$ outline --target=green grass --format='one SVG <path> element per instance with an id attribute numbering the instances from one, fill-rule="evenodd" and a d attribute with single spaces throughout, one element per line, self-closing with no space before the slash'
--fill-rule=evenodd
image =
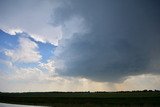
<path id="1" fill-rule="evenodd" d="M 74 106 L 79 107 L 90 107 L 88 106 L 95 107 L 133 107 L 131 106 L 140 107 L 160 107 L 160 92 L 158 91 L 136 91 L 134 92 L 91 92 L 93 93 L 87 92 L 38 92 L 18 93 L 0 93 L 0 102 L 7 103 L 22 104 L 39 105 L 43 105 L 61 107 L 65 106 L 66 107 L 70 107 Z"/>

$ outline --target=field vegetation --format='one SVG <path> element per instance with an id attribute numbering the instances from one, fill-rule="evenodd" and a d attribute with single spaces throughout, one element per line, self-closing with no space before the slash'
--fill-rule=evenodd
<path id="1" fill-rule="evenodd" d="M 0 93 L 0 102 L 5 103 L 21 104 L 30 105 L 41 105 L 45 106 L 62 107 L 160 107 L 160 91 L 156 90 L 155 91 L 149 90 L 150 91 L 144 90 L 142 91 L 130 91 L 110 92 L 34 92 L 14 93 Z"/>

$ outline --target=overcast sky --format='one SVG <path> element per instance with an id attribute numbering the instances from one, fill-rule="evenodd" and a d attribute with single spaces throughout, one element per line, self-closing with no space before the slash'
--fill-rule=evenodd
<path id="1" fill-rule="evenodd" d="M 160 0 L 43 0 L 0 0 L 0 80 L 0 91 L 110 91 L 127 90 L 160 89 Z"/>

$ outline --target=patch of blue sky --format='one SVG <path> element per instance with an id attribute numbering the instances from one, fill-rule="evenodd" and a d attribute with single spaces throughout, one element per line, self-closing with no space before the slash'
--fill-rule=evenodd
<path id="1" fill-rule="evenodd" d="M 14 65 L 19 68 L 33 68 L 38 66 L 40 64 L 38 62 L 36 63 L 37 62 L 29 63 L 17 62 L 15 62 Z"/>
<path id="2" fill-rule="evenodd" d="M 3 48 L 9 49 L 13 49 L 17 47 L 18 47 L 18 41 L 19 37 L 17 35 L 13 36 L 6 33 L 1 30 L 0 31 L 0 46 L 1 50 Z"/>
<path id="3" fill-rule="evenodd" d="M 46 63 L 48 59 L 55 57 L 54 56 L 54 50 L 55 50 L 57 46 L 55 46 L 52 44 L 45 42 L 47 43 L 38 42 L 36 41 L 32 38 L 28 36 L 27 35 L 27 34 L 25 35 L 31 40 L 35 42 L 37 45 L 38 43 L 38 48 L 39 46 L 38 50 L 40 53 L 42 57 L 41 62 Z"/>
<path id="4" fill-rule="evenodd" d="M 4 55 L 4 50 L 7 49 L 14 49 L 18 47 L 18 36 L 13 36 L 6 33 L 1 30 L 0 31 L 0 59 L 5 60 L 9 59 Z"/>
<path id="5" fill-rule="evenodd" d="M 0 59 L 5 60 L 9 59 L 5 56 L 4 52 L 0 51 Z"/>
<path id="6" fill-rule="evenodd" d="M 53 57 L 54 57 L 54 51 L 56 47 L 56 46 L 53 45 L 49 43 L 44 43 L 38 42 L 39 49 L 38 49 L 41 55 L 42 55 L 42 59 L 40 60 L 44 63 L 48 61 L 47 60 Z"/>

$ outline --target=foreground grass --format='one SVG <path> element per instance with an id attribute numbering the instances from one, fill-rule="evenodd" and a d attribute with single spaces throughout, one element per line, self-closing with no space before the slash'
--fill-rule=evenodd
<path id="1" fill-rule="evenodd" d="M 39 92 L 19 93 L 0 93 L 0 102 L 7 103 L 21 104 L 38 105 L 42 105 L 58 107 L 102 107 L 160 107 L 160 92 L 156 91 L 137 91 L 135 92 L 96 92 L 92 93 L 88 92 Z"/>

